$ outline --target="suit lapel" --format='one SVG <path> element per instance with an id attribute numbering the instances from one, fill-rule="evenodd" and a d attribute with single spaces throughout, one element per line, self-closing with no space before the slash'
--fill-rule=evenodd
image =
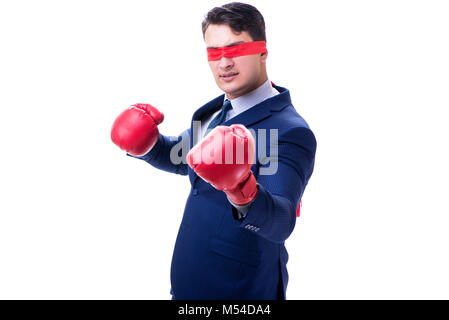
<path id="1" fill-rule="evenodd" d="M 271 98 L 267 99 L 245 111 L 223 123 L 223 125 L 239 124 L 243 124 L 244 126 L 249 128 L 255 124 L 260 122 L 271 116 L 274 112 L 278 112 L 286 107 L 291 104 L 289 92 L 287 89 L 281 87 L 273 86 L 281 93 Z"/>
<path id="2" fill-rule="evenodd" d="M 224 94 L 212 100 L 200 108 L 193 114 L 191 122 L 190 147 L 191 149 L 193 146 L 193 139 L 196 134 L 193 125 L 194 121 L 202 121 L 204 117 L 211 114 L 220 109 L 223 104 L 224 98 Z M 192 186 L 198 177 L 196 173 L 188 165 L 188 173 Z"/>

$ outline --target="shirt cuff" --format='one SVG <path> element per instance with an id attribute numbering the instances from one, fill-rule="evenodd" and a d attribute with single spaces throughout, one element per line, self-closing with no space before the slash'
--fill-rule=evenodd
<path id="1" fill-rule="evenodd" d="M 244 205 L 241 205 L 235 204 L 228 198 L 228 200 L 231 204 L 236 210 L 237 212 L 237 216 L 238 220 L 245 218 L 249 210 L 252 203 L 253 201 L 254 203 L 255 198 L 250 202 Z M 258 190 L 258 185 L 257 188 Z"/>

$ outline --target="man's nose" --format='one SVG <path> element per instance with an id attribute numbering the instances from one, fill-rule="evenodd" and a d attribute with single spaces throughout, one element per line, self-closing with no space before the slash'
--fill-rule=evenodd
<path id="1" fill-rule="evenodd" d="M 232 58 L 224 57 L 223 56 L 220 60 L 219 67 L 223 69 L 226 69 L 233 65 L 234 63 Z"/>

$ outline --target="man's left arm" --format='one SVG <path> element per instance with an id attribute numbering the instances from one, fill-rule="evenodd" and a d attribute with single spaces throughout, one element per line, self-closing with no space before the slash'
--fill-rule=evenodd
<path id="1" fill-rule="evenodd" d="M 256 176 L 258 190 L 256 196 L 248 207 L 242 211 L 247 211 L 243 219 L 239 218 L 238 210 L 234 207 L 233 212 L 235 218 L 241 221 L 240 226 L 249 230 L 273 242 L 282 242 L 286 240 L 293 230 L 296 222 L 296 209 L 300 201 L 308 181 L 313 171 L 316 148 L 316 140 L 314 135 L 310 129 L 304 127 L 300 127 L 291 129 L 278 138 L 278 156 L 270 161 L 277 161 L 277 171 L 273 174 L 260 174 L 261 170 Z M 265 166 L 273 165 L 273 163 L 269 163 Z"/>

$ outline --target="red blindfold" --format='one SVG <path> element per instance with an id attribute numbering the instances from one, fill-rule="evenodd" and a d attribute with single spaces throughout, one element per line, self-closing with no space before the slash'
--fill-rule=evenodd
<path id="1" fill-rule="evenodd" d="M 229 57 L 227 58 L 249 55 L 258 54 L 267 52 L 266 45 L 266 41 L 254 41 L 252 42 L 248 42 L 239 44 L 234 46 L 226 47 L 222 47 L 214 49 L 207 49 L 208 61 L 212 61 L 219 60 L 223 57 Z"/>

